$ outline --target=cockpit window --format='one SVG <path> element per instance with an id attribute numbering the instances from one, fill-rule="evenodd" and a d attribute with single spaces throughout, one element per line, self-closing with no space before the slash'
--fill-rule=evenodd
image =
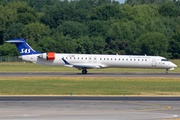
<path id="1" fill-rule="evenodd" d="M 161 59 L 161 61 L 169 61 L 166 59 Z"/>

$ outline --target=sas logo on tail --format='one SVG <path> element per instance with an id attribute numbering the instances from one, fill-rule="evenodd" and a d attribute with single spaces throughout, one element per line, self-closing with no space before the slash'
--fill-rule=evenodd
<path id="1" fill-rule="evenodd" d="M 21 52 L 19 53 L 30 53 L 30 49 L 23 49 L 25 48 L 21 49 Z"/>

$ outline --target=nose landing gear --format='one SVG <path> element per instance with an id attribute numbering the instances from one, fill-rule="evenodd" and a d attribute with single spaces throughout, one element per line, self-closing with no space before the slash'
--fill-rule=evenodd
<path id="1" fill-rule="evenodd" d="M 86 68 L 85 70 L 84 68 L 82 71 L 82 74 L 86 74 L 87 72 Z"/>
<path id="2" fill-rule="evenodd" d="M 168 70 L 167 68 L 165 74 L 167 75 L 168 74 Z"/>

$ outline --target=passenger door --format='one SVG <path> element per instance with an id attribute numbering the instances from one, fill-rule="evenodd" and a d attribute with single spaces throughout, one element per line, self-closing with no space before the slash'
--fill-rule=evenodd
<path id="1" fill-rule="evenodd" d="M 152 61 L 152 67 L 156 67 L 157 63 L 155 58 L 153 58 Z"/>

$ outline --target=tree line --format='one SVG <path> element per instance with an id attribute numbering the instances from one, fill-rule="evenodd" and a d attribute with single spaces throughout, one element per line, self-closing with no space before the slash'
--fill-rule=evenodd
<path id="1" fill-rule="evenodd" d="M 180 1 L 162 0 L 126 0 L 124 4 L 120 4 L 116 1 L 106 0 L 82 0 L 70 1 L 66 0 L 62 1 L 56 0 L 0 0 L 0 56 L 17 56 L 19 53 L 14 44 L 7 44 L 5 41 L 17 38 L 22 38 L 26 40 L 34 50 L 44 52 L 72 53 L 95 54 L 110 54 L 133 55 L 158 55 L 173 59 L 180 59 Z"/>

